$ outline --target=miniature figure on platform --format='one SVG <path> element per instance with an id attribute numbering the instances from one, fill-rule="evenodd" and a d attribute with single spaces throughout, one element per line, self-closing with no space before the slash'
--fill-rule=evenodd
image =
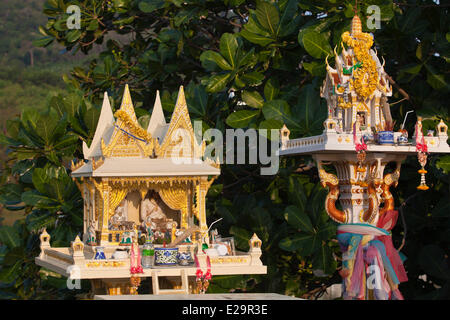
<path id="1" fill-rule="evenodd" d="M 95 228 L 92 222 L 89 226 L 88 231 L 87 237 L 86 244 L 91 246 L 95 246 L 97 245 L 96 236 Z"/>
<path id="2" fill-rule="evenodd" d="M 115 214 L 110 218 L 109 225 L 109 229 L 112 230 L 120 230 L 122 227 L 122 223 L 127 221 L 127 208 L 125 199 L 124 199 L 115 210 Z"/>

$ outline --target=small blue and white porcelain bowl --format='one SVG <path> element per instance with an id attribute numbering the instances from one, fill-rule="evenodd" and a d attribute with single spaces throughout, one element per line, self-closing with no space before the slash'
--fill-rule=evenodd
<path id="1" fill-rule="evenodd" d="M 397 139 L 397 143 L 400 145 L 406 145 L 408 142 L 408 138 L 406 136 L 402 135 L 400 135 Z"/>
<path id="2" fill-rule="evenodd" d="M 155 253 L 155 265 L 175 265 L 179 262 L 177 260 L 178 252 L 178 248 L 168 248 L 160 247 L 154 249 Z"/>
<path id="3" fill-rule="evenodd" d="M 394 132 L 392 131 L 382 131 L 378 132 L 378 143 L 381 144 L 393 145 L 394 143 Z"/>
<path id="4" fill-rule="evenodd" d="M 190 253 L 188 252 L 183 252 L 178 254 L 178 263 L 183 266 L 188 265 L 191 263 L 192 259 L 192 257 Z"/>

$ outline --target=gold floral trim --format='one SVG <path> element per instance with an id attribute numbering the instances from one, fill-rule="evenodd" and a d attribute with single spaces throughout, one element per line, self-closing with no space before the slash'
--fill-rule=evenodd
<path id="1" fill-rule="evenodd" d="M 133 121 L 128 113 L 122 110 L 119 110 L 115 112 L 114 116 L 124 122 L 130 131 L 130 133 L 136 136 L 149 142 L 150 142 L 152 138 L 150 134 Z"/>

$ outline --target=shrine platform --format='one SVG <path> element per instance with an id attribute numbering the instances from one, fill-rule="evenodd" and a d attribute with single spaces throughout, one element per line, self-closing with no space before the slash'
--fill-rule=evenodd
<path id="1" fill-rule="evenodd" d="M 96 295 L 93 300 L 306 300 L 299 298 L 273 293 L 219 293 L 217 294 L 190 294 L 186 295 L 182 294 L 154 295 L 150 294 L 132 295 Z"/>

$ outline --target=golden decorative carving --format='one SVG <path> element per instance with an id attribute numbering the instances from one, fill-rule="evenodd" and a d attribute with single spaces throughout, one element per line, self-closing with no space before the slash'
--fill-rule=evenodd
<path id="1" fill-rule="evenodd" d="M 188 214 L 187 210 L 188 206 L 188 199 L 187 188 L 163 187 L 158 191 L 161 198 L 171 209 L 176 210 L 180 210 L 182 215 L 181 220 L 181 227 L 185 227 L 185 223 L 183 223 L 186 219 Z"/>
<path id="2" fill-rule="evenodd" d="M 101 143 L 101 148 L 103 156 L 108 157 L 152 157 L 159 149 L 159 145 L 157 140 L 151 137 L 150 133 L 149 133 L 140 126 L 135 115 L 128 87 L 127 84 L 120 109 L 113 115 L 118 118 L 117 119 L 111 139 L 107 146 L 102 138 Z"/>
<path id="3" fill-rule="evenodd" d="M 84 161 L 79 161 L 75 163 L 73 162 L 75 161 L 71 161 L 71 171 L 74 171 L 80 168 L 85 164 Z"/>
<path id="4" fill-rule="evenodd" d="M 115 210 L 122 201 L 126 196 L 128 193 L 128 189 L 118 188 L 111 188 L 109 198 L 109 209 L 110 211 L 108 215 L 108 221 L 114 213 Z"/>
<path id="5" fill-rule="evenodd" d="M 244 257 L 219 257 L 217 258 L 211 258 L 211 264 L 226 264 L 235 263 L 248 264 L 249 261 L 248 258 Z"/>
<path id="6" fill-rule="evenodd" d="M 380 216 L 386 213 L 387 211 L 394 210 L 395 206 L 394 198 L 393 197 L 389 190 L 392 185 L 395 187 L 397 186 L 400 175 L 401 162 L 397 162 L 396 170 L 392 173 L 384 175 L 382 186 L 381 184 L 382 193 L 382 197 L 384 200 L 384 207 L 379 210 L 379 214 Z"/>
<path id="7" fill-rule="evenodd" d="M 104 158 L 101 158 L 96 161 L 95 159 L 92 159 L 92 169 L 93 171 L 97 169 L 104 164 Z"/>
<path id="8" fill-rule="evenodd" d="M 183 138 L 182 135 L 175 139 L 174 135 L 180 132 L 178 129 L 186 130 L 190 141 L 189 154 L 184 154 L 181 156 L 191 158 L 195 155 L 196 141 L 191 122 L 186 102 L 183 86 L 181 86 L 179 92 L 177 101 L 174 110 L 170 124 L 164 139 L 157 153 L 157 157 L 173 157 L 172 153 L 174 148 L 180 143 Z M 180 154 L 175 154 L 174 157 L 180 157 Z M 184 148 L 180 148 L 180 151 L 184 151 Z"/>
<path id="9" fill-rule="evenodd" d="M 126 263 L 123 261 L 91 261 L 93 262 L 88 262 L 86 263 L 86 267 L 90 268 L 105 267 L 114 267 L 112 268 L 122 267 L 126 266 Z"/>
<path id="10" fill-rule="evenodd" d="M 347 213 L 336 208 L 335 203 L 339 196 L 339 181 L 337 177 L 333 174 L 328 173 L 324 170 L 322 165 L 320 161 L 318 162 L 319 176 L 323 187 L 328 187 L 329 191 L 325 201 L 326 205 L 325 206 L 327 212 L 331 219 L 339 223 L 347 223 L 348 219 Z"/>

